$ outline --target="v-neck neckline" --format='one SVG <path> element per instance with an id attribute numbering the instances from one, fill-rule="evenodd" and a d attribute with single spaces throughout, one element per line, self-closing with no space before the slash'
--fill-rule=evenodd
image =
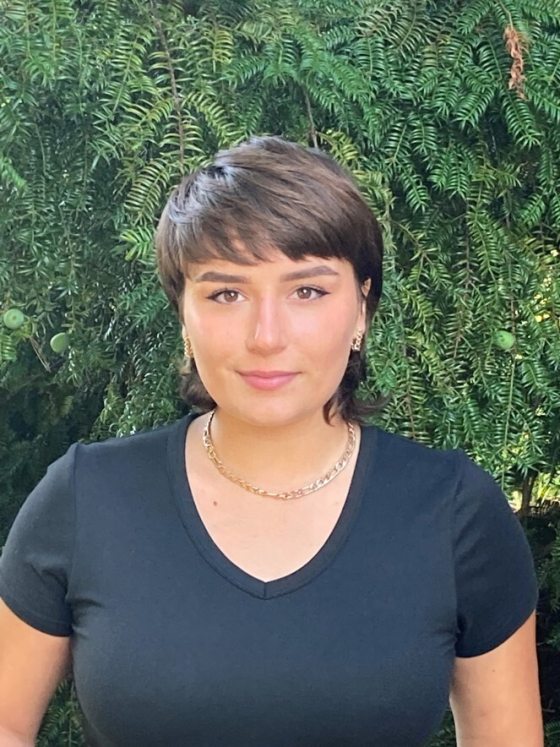
<path id="1" fill-rule="evenodd" d="M 229 559 L 213 540 L 201 518 L 192 495 L 185 463 L 185 449 L 186 435 L 189 425 L 199 415 L 191 412 L 176 422 L 169 435 L 168 448 L 168 468 L 173 488 L 174 497 L 181 520 L 191 540 L 207 563 L 225 579 L 238 588 L 258 598 L 267 599 L 287 594 L 310 582 L 326 569 L 344 544 L 349 535 L 360 508 L 366 482 L 365 478 L 373 458 L 378 429 L 372 425 L 362 427 L 358 453 L 351 481 L 343 508 L 331 533 L 317 553 L 301 567 L 288 575 L 268 581 L 264 581 L 243 570 Z"/>

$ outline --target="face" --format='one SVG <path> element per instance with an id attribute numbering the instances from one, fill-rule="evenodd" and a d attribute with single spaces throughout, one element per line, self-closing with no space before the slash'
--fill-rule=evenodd
<path id="1" fill-rule="evenodd" d="M 183 336 L 189 335 L 199 375 L 208 392 L 220 408 L 232 416 L 261 425 L 286 425 L 321 412 L 324 405 L 337 390 L 347 365 L 353 337 L 365 328 L 365 302 L 358 298 L 358 289 L 352 265 L 344 259 L 311 257 L 295 261 L 276 251 L 271 260 L 250 267 L 218 259 L 189 265 L 182 301 Z M 282 372 L 289 375 L 269 379 L 249 376 L 248 372 Z M 369 291 L 370 279 L 361 287 L 364 294 Z"/>

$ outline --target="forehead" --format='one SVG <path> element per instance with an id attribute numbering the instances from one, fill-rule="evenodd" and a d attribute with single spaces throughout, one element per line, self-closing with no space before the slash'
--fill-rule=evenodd
<path id="1" fill-rule="evenodd" d="M 242 278 L 248 280 L 263 277 L 276 277 L 281 280 L 289 280 L 301 278 L 314 274 L 334 278 L 347 275 L 352 273 L 352 267 L 349 261 L 334 257 L 322 257 L 309 255 L 296 259 L 291 259 L 278 250 L 271 250 L 267 255 L 266 259 L 260 260 L 245 255 L 241 257 L 239 262 L 218 258 L 209 258 L 196 263 L 190 262 L 185 269 L 185 273 L 189 279 L 196 281 L 205 280 L 211 280 L 214 275 L 225 274 L 237 277 L 241 283 Z"/>

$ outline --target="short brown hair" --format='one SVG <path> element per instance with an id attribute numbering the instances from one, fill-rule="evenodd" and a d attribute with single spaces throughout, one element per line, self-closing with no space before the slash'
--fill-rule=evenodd
<path id="1" fill-rule="evenodd" d="M 185 177 L 169 197 L 158 224 L 155 240 L 159 275 L 164 291 L 181 321 L 181 299 L 189 264 L 216 258 L 247 265 L 267 260 L 271 248 L 278 249 L 293 261 L 312 256 L 325 258 L 334 257 L 349 261 L 353 267 L 358 289 L 370 277 L 371 285 L 366 301 L 366 331 L 379 304 L 382 288 L 383 241 L 378 223 L 350 173 L 327 154 L 316 148 L 305 147 L 277 136 L 253 136 L 249 140 L 217 153 L 211 165 L 199 168 Z M 380 411 L 388 401 L 385 396 L 371 402 L 357 399 L 356 390 L 367 374 L 365 344 L 360 352 L 351 352 L 346 370 L 337 391 L 324 407 L 324 418 L 329 424 L 332 407 L 337 409 L 345 420 L 356 420 L 364 425 L 367 417 Z M 181 371 L 180 395 L 185 403 L 204 413 L 217 406 L 202 384 L 193 359 L 190 366 Z"/>

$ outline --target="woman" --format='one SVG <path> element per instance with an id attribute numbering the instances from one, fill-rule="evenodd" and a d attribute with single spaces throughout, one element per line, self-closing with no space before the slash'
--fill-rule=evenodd
<path id="1" fill-rule="evenodd" d="M 349 175 L 324 153 L 265 136 L 217 154 L 214 164 L 187 177 L 172 195 L 160 220 L 156 240 L 160 278 L 181 323 L 188 363 L 181 392 L 192 412 L 173 424 L 124 438 L 70 446 L 29 496 L 14 523 L 0 563 L 0 730 L 0 746 L 32 744 L 54 688 L 71 665 L 90 745 L 243 746 L 370 745 L 408 747 L 424 744 L 436 732 L 450 699 L 461 747 L 541 747 L 542 736 L 535 643 L 536 581 L 530 551 L 521 529 L 497 483 L 461 450 L 429 448 L 365 423 L 381 404 L 356 400 L 355 391 L 365 374 L 364 340 L 382 291 L 382 241 L 377 223 Z"/>

